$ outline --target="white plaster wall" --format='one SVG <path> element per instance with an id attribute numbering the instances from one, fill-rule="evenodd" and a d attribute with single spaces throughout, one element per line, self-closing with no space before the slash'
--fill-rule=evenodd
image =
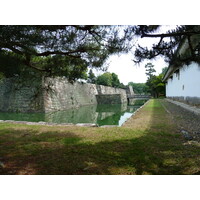
<path id="1" fill-rule="evenodd" d="M 169 97 L 187 97 L 200 97 L 200 66 L 196 63 L 192 62 L 189 66 L 184 65 L 180 70 L 180 76 L 179 80 L 175 73 L 173 75 L 173 81 L 172 79 L 168 79 L 166 86 L 166 96 Z M 183 87 L 184 85 L 184 89 Z"/>

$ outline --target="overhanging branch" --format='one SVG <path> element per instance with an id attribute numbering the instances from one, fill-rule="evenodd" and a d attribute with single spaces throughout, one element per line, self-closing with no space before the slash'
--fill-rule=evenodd
<path id="1" fill-rule="evenodd" d="M 160 38 L 169 37 L 182 36 L 186 35 L 184 36 L 189 36 L 197 34 L 200 34 L 200 31 L 191 31 L 187 32 L 183 32 L 173 33 L 157 34 L 148 34 L 144 32 L 142 32 L 141 38 L 146 37 L 153 37 L 151 38 L 158 37 L 162 37 Z"/>

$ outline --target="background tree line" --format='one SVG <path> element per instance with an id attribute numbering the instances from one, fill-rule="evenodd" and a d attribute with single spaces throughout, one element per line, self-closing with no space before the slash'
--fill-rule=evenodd
<path id="1" fill-rule="evenodd" d="M 117 74 L 108 72 L 103 73 L 103 74 L 96 77 L 92 70 L 93 69 L 90 69 L 88 74 L 87 81 L 88 83 L 92 83 L 95 84 L 108 86 L 113 87 L 121 88 L 125 89 L 127 86 L 120 82 L 120 81 Z"/>
<path id="2" fill-rule="evenodd" d="M 139 83 L 129 82 L 128 85 L 124 85 L 122 82 L 121 84 L 117 74 L 113 73 L 107 72 L 101 75 L 96 77 L 91 68 L 90 70 L 87 77 L 87 82 L 90 83 L 108 86 L 126 89 L 128 86 L 132 86 L 133 90 L 135 94 L 146 94 L 150 95 L 155 98 L 157 98 L 161 96 L 165 96 L 165 84 L 162 80 L 165 73 L 167 69 L 167 67 L 164 67 L 159 75 L 155 75 L 156 70 L 155 69 L 153 64 L 152 63 L 148 63 L 145 65 L 146 71 L 147 79 L 146 83 Z"/>
<path id="3" fill-rule="evenodd" d="M 162 80 L 165 73 L 167 69 L 167 67 L 164 67 L 159 75 L 155 75 L 156 69 L 155 71 L 154 66 L 152 63 L 148 63 L 145 65 L 146 71 L 147 79 L 146 83 L 137 83 L 129 82 L 128 85 L 132 86 L 133 90 L 135 94 L 146 94 L 150 95 L 155 98 L 162 96 L 165 96 L 165 84 Z"/>

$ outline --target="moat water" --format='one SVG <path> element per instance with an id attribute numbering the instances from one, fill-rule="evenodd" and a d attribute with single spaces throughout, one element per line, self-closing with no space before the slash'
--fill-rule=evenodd
<path id="1" fill-rule="evenodd" d="M 133 105 L 121 104 L 107 105 L 109 104 L 99 105 L 93 105 L 83 106 L 75 109 L 71 109 L 64 111 L 59 111 L 48 113 L 16 113 L 0 112 L 0 120 L 10 120 L 21 121 L 38 122 L 40 121 L 54 123 L 71 123 L 75 124 L 80 123 L 94 123 L 100 125 L 98 126 L 109 125 L 114 125 L 121 126 L 127 119 L 131 117 L 134 112 L 146 102 L 146 100 L 136 100 Z"/>

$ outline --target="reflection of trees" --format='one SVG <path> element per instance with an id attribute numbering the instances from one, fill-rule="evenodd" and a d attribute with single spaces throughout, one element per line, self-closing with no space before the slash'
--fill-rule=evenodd
<path id="1" fill-rule="evenodd" d="M 96 112 L 115 112 L 113 113 L 118 112 L 122 112 L 126 110 L 127 108 L 127 104 L 100 104 L 102 105 L 98 104 L 96 110 Z"/>
<path id="2" fill-rule="evenodd" d="M 97 124 L 101 126 L 102 125 L 118 125 L 120 118 L 124 113 L 127 109 L 127 104 L 116 104 L 108 105 L 110 104 L 105 104 L 103 105 L 97 105 L 98 118 L 97 119 Z"/>
<path id="3" fill-rule="evenodd" d="M 97 124 L 101 126 L 102 125 L 118 125 L 118 123 L 120 119 L 120 118 L 123 113 L 120 112 L 116 113 L 112 113 L 106 112 L 108 113 L 103 112 L 102 113 L 98 113 Z"/>
<path id="4" fill-rule="evenodd" d="M 112 105 L 104 104 L 106 105 L 101 105 L 97 106 L 98 115 L 97 124 L 101 126 L 102 125 L 119 125 L 119 122 L 121 118 L 121 116 L 123 116 L 125 112 L 130 110 L 127 105 L 128 104 L 123 104 L 115 105 L 117 104 Z"/>
<path id="5" fill-rule="evenodd" d="M 127 104 L 123 104 L 107 105 L 109 104 L 101 105 L 97 105 L 99 104 L 95 105 L 82 106 L 78 108 L 74 109 L 69 109 L 66 111 L 62 111 L 47 113 L 45 119 L 47 122 L 62 123 L 96 123 L 102 125 L 108 124 L 113 125 L 113 124 L 117 125 L 121 115 L 127 110 Z"/>
<path id="6" fill-rule="evenodd" d="M 148 100 L 146 99 L 130 99 L 129 101 L 129 105 L 136 106 L 141 106 Z"/>

